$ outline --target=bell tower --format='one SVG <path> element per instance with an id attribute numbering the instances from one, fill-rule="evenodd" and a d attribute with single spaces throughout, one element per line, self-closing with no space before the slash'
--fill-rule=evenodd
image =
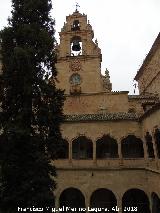
<path id="1" fill-rule="evenodd" d="M 65 90 L 65 94 L 70 95 L 75 95 L 91 93 L 97 93 L 107 91 L 111 91 L 111 83 L 107 86 L 105 85 L 108 80 L 106 82 L 106 77 L 101 75 L 101 61 L 102 57 L 100 47 L 99 49 L 97 40 L 93 41 L 94 33 L 86 15 L 80 13 L 77 9 L 73 14 L 66 17 L 66 21 L 60 33 L 59 32 L 60 38 L 60 43 L 57 47 L 57 52 L 58 58 L 56 66 L 58 71 L 58 80 L 57 87 Z"/>

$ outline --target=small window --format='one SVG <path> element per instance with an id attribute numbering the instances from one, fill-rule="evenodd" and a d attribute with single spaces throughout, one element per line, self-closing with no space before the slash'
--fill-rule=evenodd
<path id="1" fill-rule="evenodd" d="M 81 82 L 81 78 L 79 74 L 73 74 L 70 78 L 70 83 L 74 85 L 79 85 Z"/>
<path id="2" fill-rule="evenodd" d="M 80 27 L 79 20 L 74 20 L 73 25 L 71 29 L 73 30 L 71 31 L 76 31 L 80 30 Z"/>

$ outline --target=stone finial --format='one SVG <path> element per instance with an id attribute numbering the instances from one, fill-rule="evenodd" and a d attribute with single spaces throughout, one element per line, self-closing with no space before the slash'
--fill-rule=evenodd
<path id="1" fill-rule="evenodd" d="M 95 43 L 98 47 L 98 41 L 99 40 L 95 39 Z"/>
<path id="2" fill-rule="evenodd" d="M 110 81 L 110 77 L 108 69 L 106 68 L 105 72 L 105 76 L 103 76 L 103 83 L 104 89 L 108 90 L 109 91 L 113 90 L 112 89 L 112 85 Z"/>
<path id="3" fill-rule="evenodd" d="M 105 73 L 105 77 L 108 79 L 110 79 L 110 77 L 108 69 L 106 67 Z"/>

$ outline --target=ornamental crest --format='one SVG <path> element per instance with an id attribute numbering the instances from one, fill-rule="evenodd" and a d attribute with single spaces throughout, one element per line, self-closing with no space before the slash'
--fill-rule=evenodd
<path id="1" fill-rule="evenodd" d="M 81 63 L 79 59 L 75 59 L 70 62 L 70 66 L 71 70 L 75 72 L 76 71 L 80 71 L 81 69 Z"/>

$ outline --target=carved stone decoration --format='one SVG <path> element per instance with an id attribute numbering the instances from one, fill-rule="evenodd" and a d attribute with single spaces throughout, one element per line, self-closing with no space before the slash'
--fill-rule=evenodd
<path id="1" fill-rule="evenodd" d="M 70 62 L 70 67 L 73 72 L 80 71 L 81 69 L 81 63 L 79 59 L 75 59 Z"/>
<path id="2" fill-rule="evenodd" d="M 109 70 L 108 72 L 107 67 L 105 71 L 105 76 L 102 76 L 103 82 L 103 86 L 105 90 L 111 91 L 112 89 L 112 85 L 110 81 Z"/>
<path id="3" fill-rule="evenodd" d="M 79 95 L 81 92 L 81 87 L 78 85 L 71 85 L 70 90 L 70 94 L 75 95 Z"/>

